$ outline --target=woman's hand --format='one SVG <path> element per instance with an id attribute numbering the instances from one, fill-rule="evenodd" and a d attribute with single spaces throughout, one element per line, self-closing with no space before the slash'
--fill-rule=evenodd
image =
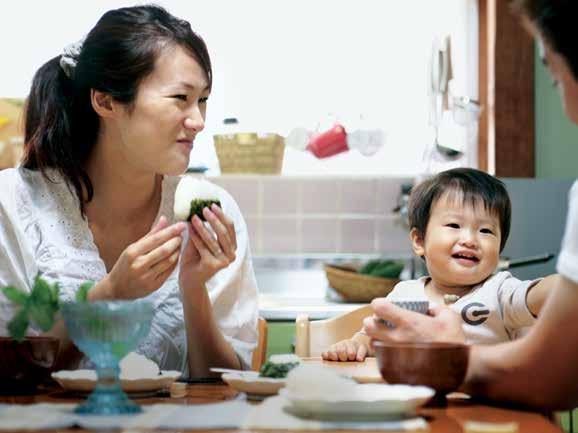
<path id="1" fill-rule="evenodd" d="M 373 339 L 388 342 L 452 342 L 465 343 L 465 336 L 462 329 L 462 322 L 459 315 L 445 306 L 437 306 L 430 309 L 427 315 L 407 310 L 397 306 L 383 298 L 377 298 L 372 301 L 371 305 L 374 313 L 374 317 L 369 317 L 364 320 L 364 329 L 368 336 Z M 386 320 L 396 326 L 392 329 L 382 323 L 380 319 Z"/>
<path id="2" fill-rule="evenodd" d="M 144 297 L 158 289 L 172 273 L 178 262 L 182 240 L 182 234 L 186 228 L 186 224 L 181 222 L 169 226 L 166 218 L 162 216 L 150 232 L 141 239 L 130 245 L 123 251 L 106 279 L 108 295 L 106 298 L 117 299 L 132 299 Z"/>
<path id="3" fill-rule="evenodd" d="M 237 245 L 235 228 L 232 220 L 226 216 L 218 206 L 214 204 L 209 208 L 203 208 L 203 215 L 210 226 L 214 234 L 208 229 L 198 216 L 193 216 L 189 228 L 189 241 L 185 248 L 181 261 L 179 282 L 182 290 L 196 290 L 204 286 L 207 281 L 220 270 L 225 268 L 235 260 Z"/>

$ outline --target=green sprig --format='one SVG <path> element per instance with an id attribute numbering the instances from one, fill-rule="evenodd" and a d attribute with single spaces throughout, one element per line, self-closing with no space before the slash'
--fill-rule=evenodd
<path id="1" fill-rule="evenodd" d="M 20 307 L 8 324 L 8 331 L 11 337 L 18 341 L 22 341 L 24 338 L 29 325 L 33 323 L 40 329 L 45 332 L 51 329 L 55 322 L 55 318 L 60 308 L 60 302 L 59 298 L 60 288 L 58 282 L 51 284 L 39 276 L 36 276 L 32 290 L 28 293 L 13 286 L 7 286 L 2 288 L 2 292 L 6 298 L 14 304 Z M 87 281 L 80 286 L 75 298 L 77 302 L 86 302 L 88 292 L 95 283 L 91 281 Z"/>

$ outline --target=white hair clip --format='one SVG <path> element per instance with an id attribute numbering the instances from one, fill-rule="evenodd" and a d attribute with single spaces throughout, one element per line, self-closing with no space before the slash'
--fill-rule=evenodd
<path id="1" fill-rule="evenodd" d="M 74 70 L 77 64 L 80 53 L 84 42 L 84 38 L 79 41 L 68 45 L 64 49 L 61 55 L 59 63 L 64 72 L 68 78 L 73 79 Z"/>

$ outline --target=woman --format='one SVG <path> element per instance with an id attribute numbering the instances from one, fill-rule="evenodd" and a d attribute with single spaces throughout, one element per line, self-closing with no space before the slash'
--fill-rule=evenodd
<path id="1" fill-rule="evenodd" d="M 256 344 L 257 290 L 250 257 L 246 226 L 234 200 L 225 191 L 219 190 L 223 210 L 216 206 L 202 210 L 210 229 L 196 216 L 189 223 L 173 222 L 173 198 L 179 175 L 186 170 L 195 136 L 202 131 L 212 82 L 211 62 L 204 41 L 190 29 L 190 25 L 156 6 L 141 6 L 112 10 L 104 14 L 82 43 L 73 46 L 41 67 L 35 75 L 26 108 L 25 151 L 22 167 L 0 172 L 0 250 L 0 286 L 13 285 L 29 290 L 34 277 L 40 272 L 44 278 L 60 282 L 63 299 L 71 299 L 83 280 L 97 281 L 88 294 L 89 301 L 146 298 L 154 302 L 155 313 L 150 334 L 139 347 L 140 352 L 157 362 L 162 369 L 178 369 L 188 376 L 208 376 L 210 367 L 248 368 L 252 352 Z M 61 322 L 50 333 L 62 339 L 65 364 L 74 362 L 73 350 Z M 0 332 L 6 333 L 6 324 L 13 314 L 10 304 L 4 298 L 0 302 Z"/>
<path id="2" fill-rule="evenodd" d="M 571 189 L 566 229 L 557 266 L 559 277 L 539 319 L 527 336 L 517 341 L 491 346 L 472 346 L 469 367 L 464 387 L 466 391 L 494 399 L 512 401 L 542 408 L 571 408 L 578 405 L 578 344 L 578 321 L 576 317 L 578 310 L 578 180 Z M 543 59 L 559 89 L 566 114 L 574 123 L 578 124 L 578 45 L 575 40 L 575 23 L 578 18 L 578 2 L 574 0 L 520 0 L 514 3 L 521 14 L 523 23 L 543 49 Z M 463 341 L 459 318 L 448 309 L 441 308 L 431 311 L 433 318 L 402 310 L 382 299 L 374 302 L 372 306 L 376 316 L 386 319 L 397 325 L 396 330 L 388 330 L 372 319 L 365 321 L 366 333 L 375 339 L 387 341 Z"/>

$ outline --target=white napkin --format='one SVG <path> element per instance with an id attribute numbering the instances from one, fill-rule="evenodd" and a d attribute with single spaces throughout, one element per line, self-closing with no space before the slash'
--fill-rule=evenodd
<path id="1" fill-rule="evenodd" d="M 278 430 L 284 429 L 295 430 L 371 430 L 394 431 L 402 431 L 427 430 L 427 423 L 424 419 L 419 417 L 401 420 L 355 421 L 323 421 L 304 419 L 293 415 L 283 410 L 284 407 L 291 404 L 288 400 L 280 396 L 276 396 L 268 398 L 250 412 L 242 424 L 242 429 L 255 429 Z"/>
<path id="2" fill-rule="evenodd" d="M 252 406 L 245 401 L 234 400 L 212 404 L 185 405 L 167 404 L 142 405 L 143 413 L 134 415 L 110 416 L 100 416 L 78 415 L 74 413 L 75 404 L 61 404 L 47 403 L 28 405 L 0 405 L 0 431 L 15 430 L 27 430 L 56 429 L 77 426 L 89 429 L 132 429 L 136 428 L 155 429 L 232 429 L 239 428 L 244 417 L 252 410 Z"/>
<path id="3" fill-rule="evenodd" d="M 75 414 L 73 412 L 75 405 L 71 404 L 40 403 L 32 405 L 16 405 L 0 404 L 0 430 L 27 430 L 50 429 L 57 429 L 69 427 L 74 425 Z"/>
<path id="4" fill-rule="evenodd" d="M 381 430 L 386 431 L 427 430 L 427 422 L 422 418 L 386 421 L 321 421 L 302 419 L 284 411 L 283 407 L 289 405 L 288 400 L 279 396 L 269 398 L 258 405 L 252 405 L 242 399 L 209 404 L 188 405 L 164 404 L 144 405 L 142 414 L 115 416 L 100 416 L 78 415 L 74 413 L 75 404 L 44 403 L 29 405 L 14 405 L 0 404 L 0 431 L 58 429 L 76 426 L 88 429 L 173 429 L 177 430 L 212 429 L 259 429 L 278 430 L 282 429 L 301 430 Z"/>

